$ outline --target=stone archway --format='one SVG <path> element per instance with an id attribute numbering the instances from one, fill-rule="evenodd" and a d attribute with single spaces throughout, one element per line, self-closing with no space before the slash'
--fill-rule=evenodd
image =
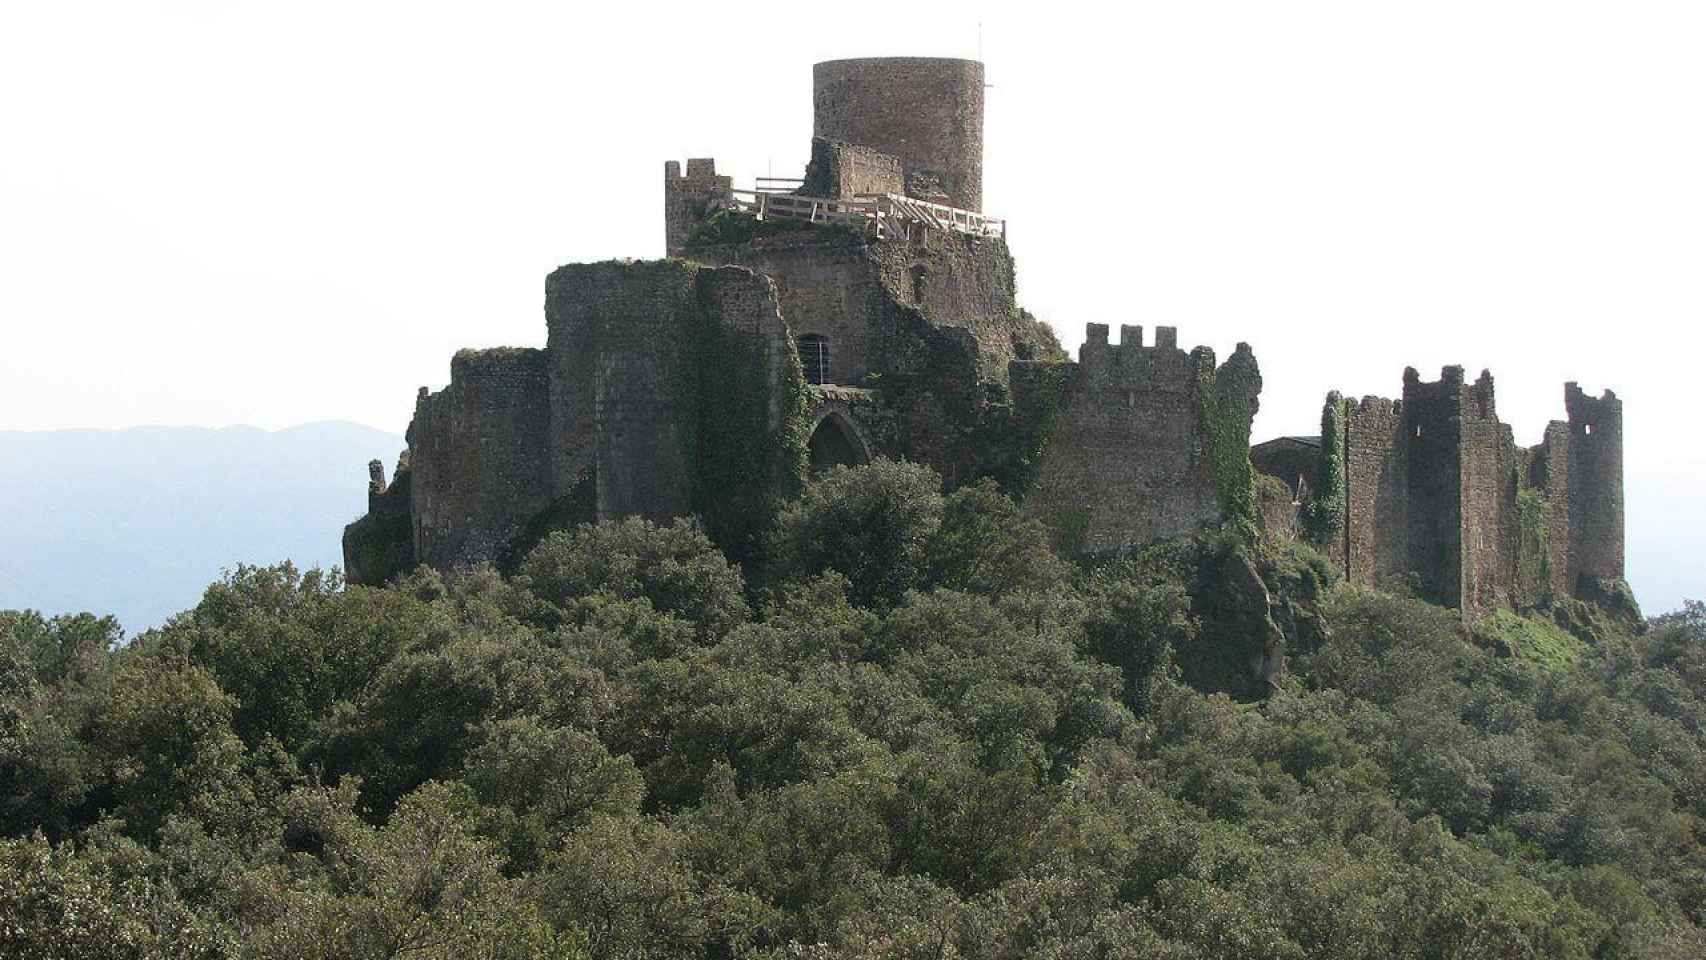
<path id="1" fill-rule="evenodd" d="M 871 459 L 871 453 L 859 428 L 843 411 L 832 407 L 821 412 L 815 419 L 808 443 L 810 462 L 810 472 L 814 475 L 820 474 L 838 465 L 852 466 L 864 463 Z"/>

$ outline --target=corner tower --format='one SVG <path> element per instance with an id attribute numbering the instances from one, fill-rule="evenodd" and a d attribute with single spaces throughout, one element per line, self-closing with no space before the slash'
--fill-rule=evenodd
<path id="1" fill-rule="evenodd" d="M 814 137 L 872 148 L 900 159 L 907 195 L 921 199 L 934 199 L 954 207 L 981 213 L 982 192 L 984 68 L 980 61 L 944 58 L 863 58 L 820 62 L 813 66 Z"/>

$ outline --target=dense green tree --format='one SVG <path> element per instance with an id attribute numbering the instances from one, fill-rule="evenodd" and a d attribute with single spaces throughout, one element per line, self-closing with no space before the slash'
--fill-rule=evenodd
<path id="1" fill-rule="evenodd" d="M 897 603 L 906 590 L 922 585 L 929 566 L 930 549 L 944 514 L 940 477 L 926 466 L 880 459 L 855 467 L 838 466 L 817 480 L 780 513 L 774 547 L 775 569 L 782 579 L 816 576 L 827 571 L 837 571 L 849 580 L 849 595 L 856 603 L 885 605 Z M 952 544 L 942 546 L 944 564 L 951 562 Z"/>
<path id="2" fill-rule="evenodd" d="M 663 527 L 641 518 L 630 518 L 610 523 L 578 526 L 573 531 L 553 533 L 524 557 L 519 569 L 519 581 L 541 599 L 561 607 L 588 595 L 605 594 L 624 599 L 645 598 L 657 609 L 699 626 L 705 639 L 715 638 L 749 617 L 740 570 L 726 559 L 696 525 L 683 519 Z"/>

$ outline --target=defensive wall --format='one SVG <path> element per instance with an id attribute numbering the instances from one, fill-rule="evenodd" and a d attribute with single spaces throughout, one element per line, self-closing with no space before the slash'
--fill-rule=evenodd
<path id="1" fill-rule="evenodd" d="M 1214 351 L 1200 345 L 1187 354 L 1178 347 L 1175 327 L 1157 327 L 1154 344 L 1144 345 L 1142 326 L 1121 326 L 1119 344 L 1110 343 L 1108 325 L 1091 323 L 1077 363 L 1014 361 L 1010 378 L 1017 417 L 1039 436 L 1040 461 L 1023 506 L 1028 514 L 1046 522 L 1065 552 L 1109 553 L 1216 524 L 1254 505 L 1239 500 L 1239 485 L 1248 497 L 1251 478 L 1247 456 L 1249 433 L 1261 386 L 1261 374 L 1248 344 L 1239 344 L 1232 357 L 1217 367 Z"/>

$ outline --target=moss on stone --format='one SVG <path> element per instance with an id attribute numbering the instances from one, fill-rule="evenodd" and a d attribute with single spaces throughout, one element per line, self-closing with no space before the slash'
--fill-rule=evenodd
<path id="1" fill-rule="evenodd" d="M 1517 479 L 1517 496 L 1516 500 L 1518 528 L 1516 594 L 1521 604 L 1530 605 L 1544 602 L 1550 593 L 1551 576 L 1549 546 L 1550 506 L 1542 491 L 1527 484 L 1519 472 Z"/>
<path id="2" fill-rule="evenodd" d="M 1474 638 L 1500 655 L 1519 658 L 1554 668 L 1562 667 L 1576 662 L 1586 650 L 1586 645 L 1579 639 L 1552 622 L 1522 615 L 1506 609 L 1499 609 L 1476 620 L 1471 629 Z"/>

